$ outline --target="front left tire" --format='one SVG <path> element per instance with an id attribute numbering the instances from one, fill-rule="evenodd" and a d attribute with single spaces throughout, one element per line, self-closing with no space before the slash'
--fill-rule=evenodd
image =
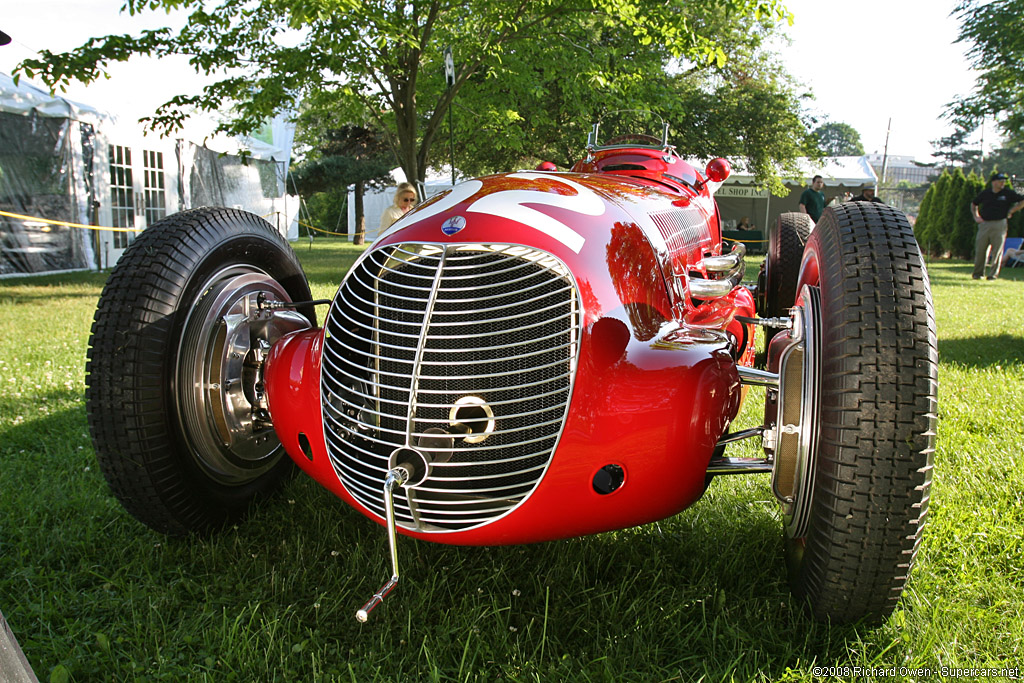
<path id="1" fill-rule="evenodd" d="M 86 383 L 86 409 L 97 461 L 113 493 L 133 517 L 168 536 L 205 532 L 243 518 L 254 502 L 274 491 L 293 472 L 294 464 L 283 452 L 263 406 L 261 365 L 267 349 L 285 333 L 315 324 L 315 314 L 308 302 L 300 312 L 273 314 L 263 310 L 261 301 L 310 302 L 311 296 L 305 276 L 290 246 L 272 226 L 254 215 L 231 209 L 203 208 L 172 215 L 142 232 L 119 259 L 100 296 L 89 343 Z"/>

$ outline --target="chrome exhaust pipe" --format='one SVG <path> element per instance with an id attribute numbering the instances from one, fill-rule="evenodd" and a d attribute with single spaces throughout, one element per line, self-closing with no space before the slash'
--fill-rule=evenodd
<path id="1" fill-rule="evenodd" d="M 720 256 L 708 256 L 703 259 L 702 264 L 709 275 L 718 275 L 717 279 L 704 279 L 700 277 L 690 277 L 688 280 L 691 296 L 701 300 L 716 298 L 728 295 L 741 282 L 745 272 L 745 262 L 746 246 L 741 242 L 736 242 L 731 253 Z"/>

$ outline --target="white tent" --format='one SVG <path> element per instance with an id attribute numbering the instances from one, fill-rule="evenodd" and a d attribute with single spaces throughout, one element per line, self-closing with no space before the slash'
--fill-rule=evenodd
<path id="1" fill-rule="evenodd" d="M 732 175 L 715 194 L 725 230 L 733 229 L 738 221 L 744 217 L 759 230 L 763 230 L 774 221 L 780 213 L 798 211 L 799 197 L 815 175 L 821 175 L 825 183 L 826 202 L 841 201 L 847 192 L 857 196 L 863 188 L 876 186 L 878 178 L 865 156 L 844 156 L 824 159 L 821 163 L 813 163 L 807 159 L 801 159 L 797 162 L 801 172 L 798 177 L 782 179 L 789 192 L 784 197 L 771 196 L 767 190 L 756 186 L 753 175 L 743 169 L 742 163 L 735 164 Z"/>
<path id="2" fill-rule="evenodd" d="M 75 102 L 59 96 L 55 96 L 23 79 L 17 85 L 8 74 L 0 73 L 0 112 L 22 115 L 26 116 L 34 113 L 42 117 L 67 118 L 95 124 L 113 119 L 110 115 L 93 107 Z"/>
<path id="3" fill-rule="evenodd" d="M 282 118 L 270 121 L 256 138 L 237 139 L 211 135 L 215 124 L 209 120 L 192 120 L 178 139 L 147 135 L 135 121 L 123 122 L 103 109 L 57 97 L 23 79 L 16 84 L 7 74 L 0 74 L 0 211 L 8 215 L 0 215 L 0 276 L 111 266 L 137 232 L 161 217 L 191 207 L 212 205 L 242 208 L 264 217 L 291 239 L 297 239 L 297 199 L 286 196 L 285 181 L 295 127 Z M 91 224 L 117 230 L 88 229 Z"/>

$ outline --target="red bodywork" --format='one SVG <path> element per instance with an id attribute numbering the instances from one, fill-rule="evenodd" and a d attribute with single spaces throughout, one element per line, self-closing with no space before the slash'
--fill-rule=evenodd
<path id="1" fill-rule="evenodd" d="M 411 211 L 370 249 L 405 242 L 448 244 L 514 244 L 547 251 L 562 261 L 576 280 L 582 306 L 576 374 L 564 425 L 549 464 L 538 485 L 518 506 L 496 519 L 469 529 L 420 531 L 399 524 L 399 533 L 443 543 L 481 545 L 535 542 L 629 527 L 674 515 L 697 500 L 706 488 L 706 470 L 717 442 L 739 410 L 742 392 L 736 364 L 753 365 L 753 327 L 734 320 L 735 315 L 754 317 L 755 304 L 748 290 L 741 286 L 718 298 L 695 302 L 687 286 L 690 278 L 708 276 L 701 259 L 722 253 L 719 219 L 707 178 L 684 161 L 663 151 L 638 148 L 602 150 L 576 166 L 573 173 L 520 172 L 469 181 Z M 310 476 L 371 518 L 383 524 L 381 516 L 363 506 L 344 486 L 326 451 L 320 380 L 324 330 L 319 329 L 292 334 L 275 344 L 268 359 L 265 378 L 274 427 L 290 457 Z M 609 464 L 622 467 L 624 482 L 610 494 L 597 493 L 593 483 L 596 473 Z M 450 235 L 441 229 L 453 215 L 465 218 L 459 230 Z"/>

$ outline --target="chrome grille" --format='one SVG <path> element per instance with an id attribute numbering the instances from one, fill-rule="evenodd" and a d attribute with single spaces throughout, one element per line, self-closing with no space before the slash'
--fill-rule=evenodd
<path id="1" fill-rule="evenodd" d="M 384 516 L 382 487 L 393 451 L 412 447 L 432 462 L 428 479 L 395 495 L 397 523 L 424 531 L 460 530 L 487 523 L 517 506 L 539 484 L 561 433 L 575 372 L 580 323 L 578 292 L 568 269 L 549 253 L 518 246 L 403 244 L 376 248 L 355 266 L 339 290 L 326 323 L 322 380 L 323 414 L 328 452 L 341 482 L 354 497 L 375 513 Z M 470 435 L 460 431 L 459 424 L 474 428 Z M 493 416 L 493 426 L 487 431 L 487 411 Z"/>

